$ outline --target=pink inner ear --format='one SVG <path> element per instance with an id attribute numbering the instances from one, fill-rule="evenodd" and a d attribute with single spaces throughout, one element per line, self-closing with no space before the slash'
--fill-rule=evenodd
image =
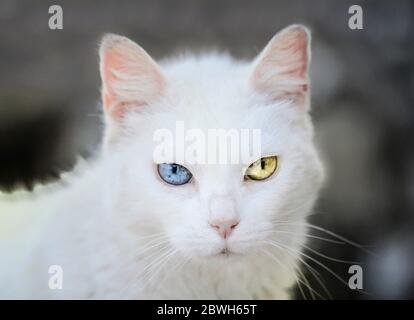
<path id="1" fill-rule="evenodd" d="M 132 43 L 125 43 L 123 39 L 123 42 L 108 48 L 103 53 L 101 63 L 101 73 L 103 84 L 103 104 L 106 112 L 113 117 L 118 119 L 122 117 L 128 108 L 146 105 L 150 101 L 160 95 L 164 85 L 164 78 L 151 58 L 138 46 Z"/>
<path id="2" fill-rule="evenodd" d="M 286 71 L 280 73 L 280 75 L 287 76 L 291 76 L 301 78 L 306 77 L 307 73 L 308 57 L 308 41 L 306 33 L 302 31 L 295 31 L 290 32 L 288 36 L 282 38 L 278 44 L 273 49 L 275 56 L 280 55 L 279 61 L 275 61 L 278 65 L 286 67 Z"/>
<path id="3" fill-rule="evenodd" d="M 103 68 L 102 70 L 103 74 L 104 88 L 103 99 L 103 103 L 105 108 L 109 108 L 113 105 L 115 98 L 115 94 L 113 89 L 111 85 L 116 78 L 112 71 L 113 69 L 117 70 L 121 67 L 121 63 L 117 53 L 109 51 L 111 52 L 106 52 L 103 58 L 103 62 L 102 64 Z"/>
<path id="4" fill-rule="evenodd" d="M 123 116 L 128 107 L 129 107 L 133 104 L 135 106 L 139 106 L 144 104 L 143 102 L 135 101 L 122 101 L 122 98 L 117 96 L 113 88 L 113 84 L 117 81 L 121 81 L 113 72 L 113 70 L 120 70 L 124 69 L 125 62 L 120 54 L 114 50 L 109 50 L 105 55 L 103 59 L 103 69 L 104 87 L 103 100 L 104 108 L 106 108 L 106 111 L 110 113 L 113 118 L 119 119 Z"/>
<path id="5" fill-rule="evenodd" d="M 308 91 L 308 74 L 309 54 L 308 50 L 309 44 L 308 34 L 303 27 L 295 26 L 286 29 L 277 34 L 269 43 L 258 58 L 251 80 L 254 87 L 259 90 L 272 94 L 273 96 L 288 95 L 299 95 Z"/>

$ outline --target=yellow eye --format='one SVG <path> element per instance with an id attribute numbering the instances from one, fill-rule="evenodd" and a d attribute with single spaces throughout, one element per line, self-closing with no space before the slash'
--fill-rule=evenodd
<path id="1" fill-rule="evenodd" d="M 247 169 L 245 173 L 245 179 L 254 180 L 263 180 L 268 178 L 276 171 L 278 164 L 278 157 L 276 156 L 271 156 L 267 157 L 264 157 L 256 161 L 250 165 Z"/>

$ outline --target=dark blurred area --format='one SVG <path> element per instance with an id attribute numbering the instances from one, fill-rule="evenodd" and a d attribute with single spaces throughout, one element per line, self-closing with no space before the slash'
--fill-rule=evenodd
<path id="1" fill-rule="evenodd" d="M 321 262 L 326 268 L 311 259 L 305 259 L 320 275 L 333 298 L 346 299 L 414 299 L 414 47 L 414 1 L 402 0 L 397 2 L 376 0 L 358 1 L 301 0 L 289 1 L 221 1 L 217 0 L 189 1 L 29 1 L 1 0 L 0 8 L 0 188 L 9 191 L 58 179 L 60 173 L 72 169 L 78 155 L 88 157 L 100 143 L 101 131 L 99 81 L 97 47 L 103 32 L 120 33 L 136 41 L 156 58 L 162 58 L 185 49 L 199 50 L 219 48 L 241 58 L 253 58 L 277 31 L 292 23 L 303 23 L 311 28 L 313 35 L 312 70 L 313 113 L 319 145 L 327 166 L 329 178 L 315 214 L 309 221 L 363 245 L 362 249 L 351 243 L 335 244 L 314 239 L 309 245 L 312 249 L 304 252 Z M 360 262 L 364 272 L 364 292 L 352 290 L 331 273 L 349 281 L 348 267 L 353 263 L 333 261 L 326 257 Z M 348 26 L 348 8 L 354 4 L 362 5 L 364 30 L 351 30 Z M 48 9 L 54 3 L 63 7 L 63 30 L 50 30 Z M 326 292 L 304 265 L 305 275 L 314 289 L 327 298 Z M 315 229 L 312 234 L 327 237 L 326 232 Z M 304 288 L 306 298 L 311 298 L 310 291 Z M 297 287 L 297 299 L 304 298 Z"/>

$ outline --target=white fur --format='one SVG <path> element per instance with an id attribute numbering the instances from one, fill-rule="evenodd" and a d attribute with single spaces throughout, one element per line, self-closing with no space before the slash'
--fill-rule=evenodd
<path id="1" fill-rule="evenodd" d="M 250 88 L 248 80 L 252 73 L 252 63 L 236 61 L 225 55 L 212 54 L 200 56 L 184 56 L 161 64 L 162 71 L 168 82 L 168 88 L 163 98 L 127 114 L 116 142 L 107 145 L 103 153 L 77 171 L 62 185 L 38 192 L 38 197 L 14 205 L 4 198 L 0 203 L 0 223 L 11 225 L 9 217 L 19 211 L 31 213 L 33 224 L 0 236 L 0 298 L 41 298 L 114 299 L 169 298 L 243 299 L 266 298 L 287 299 L 296 278 L 297 258 L 305 239 L 306 229 L 303 223 L 314 205 L 323 177 L 322 167 L 313 143 L 313 130 L 307 110 L 292 100 L 272 100 Z M 234 165 L 199 165 L 187 166 L 194 175 L 194 182 L 178 187 L 165 184 L 158 177 L 152 157 L 154 129 L 163 128 L 174 128 L 176 120 L 182 120 L 190 127 L 206 130 L 210 128 L 260 128 L 262 132 L 262 153 L 280 156 L 280 167 L 272 177 L 264 181 L 242 181 L 242 171 L 246 164 Z M 217 254 L 223 241 L 208 223 L 208 202 L 220 194 L 234 198 L 240 218 L 240 224 L 229 239 L 229 247 L 235 254 L 228 256 Z M 49 290 L 49 265 L 60 265 L 64 269 L 63 290 Z M 164 246 L 157 246 L 152 235 L 166 234 Z M 271 239 L 292 249 L 276 248 L 267 244 Z M 166 260 L 161 259 L 170 248 L 174 253 Z M 274 258 L 264 253 L 263 249 L 272 254 Z M 277 221 L 290 223 L 275 225 Z"/>

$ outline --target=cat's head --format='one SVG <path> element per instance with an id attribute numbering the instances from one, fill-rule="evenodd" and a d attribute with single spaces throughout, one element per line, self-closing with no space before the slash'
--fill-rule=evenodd
<path id="1" fill-rule="evenodd" d="M 187 256 L 202 257 L 223 256 L 223 253 L 240 255 L 263 250 L 273 243 L 286 244 L 303 241 L 304 225 L 300 224 L 311 211 L 323 178 L 323 170 L 313 143 L 313 129 L 309 115 L 309 88 L 310 35 L 305 27 L 294 25 L 276 34 L 253 62 L 237 61 L 225 55 L 215 54 L 181 57 L 158 64 L 138 45 L 124 37 L 113 35 L 105 36 L 100 49 L 103 105 L 106 122 L 105 149 L 109 185 L 107 197 L 115 219 L 136 239 L 164 239 L 164 245 Z M 202 140 L 209 137 L 209 129 L 222 129 L 224 134 L 238 132 L 241 144 L 252 144 L 258 141 L 242 140 L 240 129 L 259 130 L 260 154 L 235 161 L 220 161 L 217 149 L 208 149 Z M 214 153 L 206 164 L 178 156 L 177 145 L 182 145 L 189 131 L 192 138 L 183 149 L 196 140 L 191 151 L 185 150 L 184 154 L 200 154 L 201 149 Z M 161 142 L 175 152 L 158 153 Z M 183 127 L 184 137 L 177 131 Z"/>

